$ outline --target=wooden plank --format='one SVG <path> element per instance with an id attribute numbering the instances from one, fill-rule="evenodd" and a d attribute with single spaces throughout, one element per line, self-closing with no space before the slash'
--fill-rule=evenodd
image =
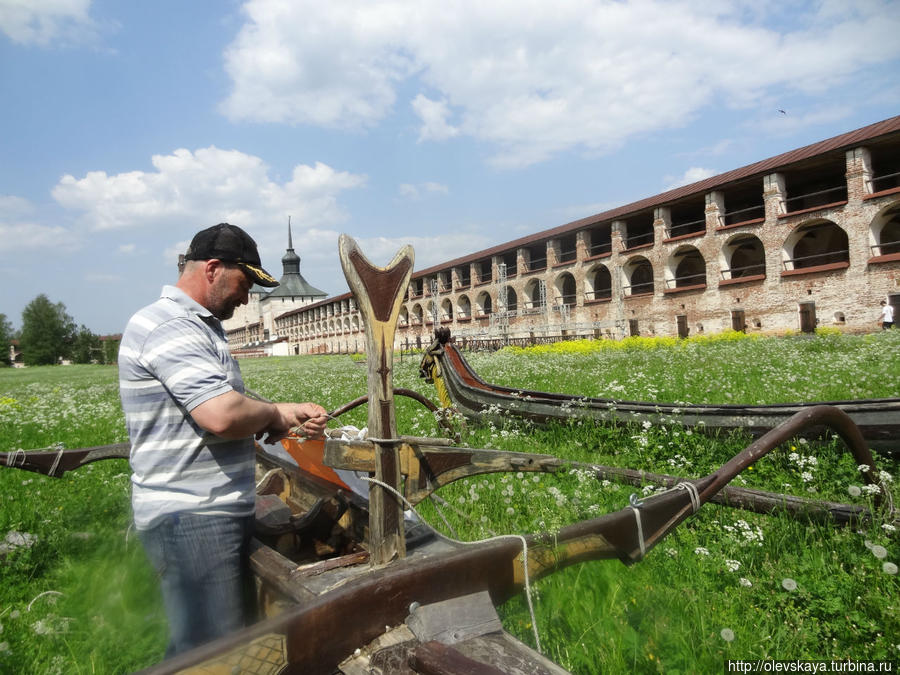
<path id="1" fill-rule="evenodd" d="M 463 595 L 439 602 L 414 607 L 406 623 L 421 642 L 437 641 L 449 645 L 489 632 L 502 631 L 503 627 L 495 608 L 487 591 Z"/>

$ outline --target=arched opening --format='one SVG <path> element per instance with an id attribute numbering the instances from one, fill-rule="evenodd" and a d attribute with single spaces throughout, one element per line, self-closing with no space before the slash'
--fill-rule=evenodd
<path id="1" fill-rule="evenodd" d="M 541 284 L 539 279 L 533 279 L 529 281 L 524 290 L 524 305 L 523 309 L 524 313 L 538 313 L 543 311 L 543 299 L 541 295 Z"/>
<path id="2" fill-rule="evenodd" d="M 447 321 L 451 321 L 453 317 L 453 309 L 451 300 L 449 298 L 443 300 L 441 304 L 441 308 L 440 317 L 441 322 Z"/>
<path id="3" fill-rule="evenodd" d="M 900 205 L 894 205 L 886 210 L 875 219 L 872 224 L 871 233 L 874 244 L 872 248 L 873 255 L 887 255 L 900 253 Z"/>
<path id="4" fill-rule="evenodd" d="M 609 300 L 612 296 L 612 284 L 611 275 L 608 268 L 604 265 L 598 265 L 590 271 L 586 277 L 586 284 L 585 297 L 587 301 Z"/>
<path id="5" fill-rule="evenodd" d="M 518 305 L 518 301 L 516 291 L 510 286 L 505 286 L 506 296 L 506 306 L 505 308 L 508 313 L 513 313 L 517 311 Z M 498 308 L 501 310 L 504 308 L 500 307 Z"/>
<path id="6" fill-rule="evenodd" d="M 416 303 L 413 307 L 412 312 L 412 325 L 422 325 L 423 321 L 423 309 L 420 303 Z"/>
<path id="7" fill-rule="evenodd" d="M 492 300 L 490 294 L 486 292 L 481 292 L 476 299 L 476 314 L 480 316 L 488 315 L 492 313 Z"/>
<path id="8" fill-rule="evenodd" d="M 739 235 L 725 244 L 723 251 L 724 263 L 722 273 L 724 279 L 734 279 L 751 276 L 765 275 L 765 252 L 763 244 L 759 238 L 753 235 Z"/>
<path id="9" fill-rule="evenodd" d="M 704 258 L 698 249 L 692 246 L 686 246 L 680 248 L 672 255 L 667 272 L 667 285 L 676 288 L 681 288 L 699 286 L 705 286 L 707 282 L 706 277 L 706 266 Z"/>
<path id="10" fill-rule="evenodd" d="M 467 319 L 471 318 L 471 302 L 465 294 L 459 297 L 457 304 L 458 318 L 461 319 Z"/>
<path id="11" fill-rule="evenodd" d="M 785 241 L 785 265 L 788 270 L 806 269 L 836 263 L 849 263 L 849 248 L 848 237 L 845 231 L 831 221 L 821 221 L 800 227 Z"/>
<path id="12" fill-rule="evenodd" d="M 636 295 L 649 294 L 653 293 L 654 288 L 653 283 L 653 271 L 652 264 L 645 258 L 641 256 L 637 256 L 629 261 L 623 268 L 626 281 L 624 285 L 625 294 L 631 296 Z"/>
<path id="13" fill-rule="evenodd" d="M 554 283 L 555 292 L 556 291 L 553 304 L 557 306 L 563 305 L 573 307 L 577 304 L 576 287 L 576 283 L 573 275 L 569 273 L 564 273 L 559 275 Z"/>

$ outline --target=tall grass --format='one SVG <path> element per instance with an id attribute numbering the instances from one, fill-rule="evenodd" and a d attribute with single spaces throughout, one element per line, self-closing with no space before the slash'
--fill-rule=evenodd
<path id="1" fill-rule="evenodd" d="M 537 623 L 545 653 L 573 672 L 720 672 L 723 658 L 900 658 L 900 586 L 896 572 L 900 549 L 892 522 L 881 519 L 856 529 L 817 525 L 708 505 L 639 563 L 627 568 L 614 561 L 583 564 L 548 577 L 535 587 Z M 9 469 L 0 470 L 0 540 L 13 532 L 34 542 L 8 552 L 0 563 L 0 672 L 69 673 L 122 673 L 145 667 L 161 659 L 166 639 L 165 620 L 151 571 L 130 528 L 128 462 L 101 462 L 56 479 Z M 900 331 L 863 337 L 821 336 L 810 339 L 645 343 L 621 350 L 569 345 L 564 352 L 477 354 L 470 359 L 485 379 L 512 386 L 624 398 L 699 402 L 782 401 L 897 396 L 900 392 Z M 0 371 L 0 449 L 98 445 L 126 440 L 114 368 L 97 365 Z M 574 472 L 558 476 L 518 474 L 479 477 L 445 487 L 439 494 L 454 508 L 443 508 L 452 533 L 427 502 L 420 510 L 437 528 L 462 539 L 546 530 L 622 508 L 635 489 Z M 554 454 L 576 460 L 692 476 L 707 474 L 748 443 L 740 434 L 711 439 L 675 425 L 663 427 L 614 428 L 585 423 L 538 428 L 510 423 L 468 427 L 468 445 Z M 871 502 L 854 463 L 837 442 L 788 444 L 740 476 L 736 483 L 854 503 Z M 281 400 L 316 400 L 331 409 L 365 392 L 366 369 L 347 357 L 297 357 L 243 361 L 246 384 L 265 397 Z M 433 417 L 412 401 L 398 400 L 399 430 L 412 435 L 440 435 Z M 524 600 L 518 597 L 500 609 L 506 628 L 528 643 L 534 639 Z M 395 384 L 437 397 L 418 377 L 416 359 L 396 363 Z M 360 407 L 340 422 L 364 427 L 366 411 Z M 897 462 L 881 457 L 877 468 L 897 476 Z"/>

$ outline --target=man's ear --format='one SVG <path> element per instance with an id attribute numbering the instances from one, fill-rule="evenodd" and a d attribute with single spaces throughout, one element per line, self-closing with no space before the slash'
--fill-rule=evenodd
<path id="1" fill-rule="evenodd" d="M 212 284 L 215 278 L 217 272 L 223 268 L 223 262 L 217 259 L 212 259 L 205 261 L 204 273 L 208 283 Z"/>

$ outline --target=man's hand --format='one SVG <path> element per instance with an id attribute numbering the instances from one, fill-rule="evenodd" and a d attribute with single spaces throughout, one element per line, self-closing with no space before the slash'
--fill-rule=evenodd
<path id="1" fill-rule="evenodd" d="M 270 425 L 256 434 L 258 440 L 266 434 L 265 443 L 273 443 L 283 438 L 295 427 L 302 426 L 309 437 L 318 438 L 323 435 L 328 420 L 327 411 L 320 405 L 309 402 L 303 403 L 277 403 L 273 404 L 277 412 L 276 417 Z"/>

